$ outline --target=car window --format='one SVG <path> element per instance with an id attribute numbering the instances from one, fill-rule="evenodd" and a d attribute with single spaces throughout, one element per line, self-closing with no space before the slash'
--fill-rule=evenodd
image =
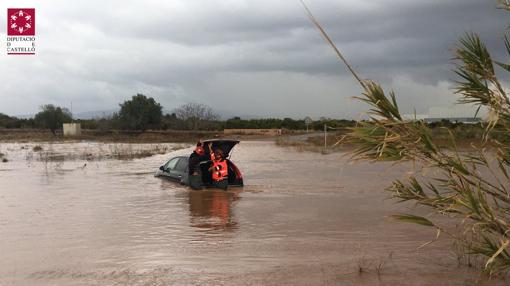
<path id="1" fill-rule="evenodd" d="M 165 164 L 164 169 L 167 170 L 174 169 L 179 160 L 179 158 L 174 158 L 172 159 Z"/>
<path id="2" fill-rule="evenodd" d="M 187 167 L 188 163 L 187 161 L 189 160 L 182 158 L 181 158 L 177 164 L 176 163 L 175 170 L 181 171 L 185 171 Z"/>

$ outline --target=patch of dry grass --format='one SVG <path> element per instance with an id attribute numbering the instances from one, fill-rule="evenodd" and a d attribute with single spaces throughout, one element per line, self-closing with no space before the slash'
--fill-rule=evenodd
<path id="1" fill-rule="evenodd" d="M 324 146 L 324 136 L 311 136 L 305 139 L 294 139 L 291 137 L 279 137 L 275 139 L 275 143 L 277 146 L 294 148 L 300 152 L 315 152 L 322 153 L 339 152 L 352 150 L 352 146 L 345 144 L 336 144 L 341 138 L 343 134 L 328 134 L 327 139 L 327 147 L 325 151 Z"/>
<path id="2" fill-rule="evenodd" d="M 47 163 L 50 162 L 59 162 L 77 160 L 85 160 L 89 161 L 114 159 L 119 160 L 129 160 L 148 157 L 159 154 L 164 154 L 187 147 L 187 145 L 174 145 L 156 144 L 147 146 L 146 144 L 127 144 L 121 143 L 117 144 L 108 144 L 104 146 L 84 148 L 80 151 L 55 149 L 51 143 L 43 149 L 39 144 L 26 154 L 26 160 L 28 161 L 35 160 Z"/>
<path id="3" fill-rule="evenodd" d="M 79 140 L 103 142 L 134 143 L 161 143 L 184 142 L 195 142 L 200 139 L 209 138 L 214 138 L 222 136 L 223 132 L 211 131 L 191 131 L 169 130 L 153 130 L 141 131 L 119 130 L 92 130 L 82 129 L 82 136 L 63 137 L 62 132 L 57 130 L 57 136 L 54 136 L 49 130 L 31 129 L 0 129 L 0 137 L 2 142 L 50 142 L 75 141 Z"/>

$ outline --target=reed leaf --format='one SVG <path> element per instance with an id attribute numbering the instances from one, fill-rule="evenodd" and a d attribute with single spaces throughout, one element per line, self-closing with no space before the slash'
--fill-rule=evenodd
<path id="1" fill-rule="evenodd" d="M 483 133 L 479 138 L 479 145 L 472 144 L 467 150 L 459 151 L 454 137 L 450 131 L 450 150 L 441 149 L 428 124 L 415 120 L 405 121 L 399 110 L 397 98 L 394 92 L 385 93 L 381 85 L 373 81 L 362 80 L 352 69 L 326 32 L 305 5 L 306 11 L 314 24 L 346 65 L 363 89 L 362 94 L 356 98 L 368 105 L 367 115 L 369 120 L 360 122 L 343 137 L 342 144 L 352 144 L 355 148 L 352 154 L 354 160 L 372 160 L 379 161 L 388 160 L 398 162 L 412 161 L 428 172 L 420 174 L 419 178 L 413 176 L 407 181 L 396 180 L 386 189 L 397 202 L 411 202 L 457 221 L 462 233 L 471 233 L 459 240 L 467 246 L 466 253 L 480 255 L 486 259 L 486 270 L 492 275 L 510 270 L 510 257 L 507 249 L 510 244 L 510 175 L 508 171 L 510 164 L 510 101 L 505 88 L 498 79 L 494 67 L 499 66 L 506 72 L 510 72 L 510 64 L 493 60 L 489 51 L 478 35 L 474 33 L 467 33 L 460 39 L 454 51 L 456 82 L 455 92 L 459 97 L 459 104 L 474 104 L 479 109 L 483 106 L 489 110 L 487 122 L 483 124 Z M 398 220 L 435 228 L 445 231 L 427 218 L 412 214 L 399 214 L 391 216 Z M 510 10 L 510 1 L 500 0 L 498 4 L 500 8 Z M 505 36 L 504 45 L 510 56 L 510 41 Z M 487 152 L 486 146 L 492 147 L 495 152 Z M 492 163 L 486 157 L 495 159 L 496 163 Z"/>
<path id="2" fill-rule="evenodd" d="M 431 221 L 423 217 L 409 214 L 399 214 L 397 215 L 392 215 L 391 217 L 398 220 L 411 223 L 417 224 L 425 226 L 435 226 Z"/>

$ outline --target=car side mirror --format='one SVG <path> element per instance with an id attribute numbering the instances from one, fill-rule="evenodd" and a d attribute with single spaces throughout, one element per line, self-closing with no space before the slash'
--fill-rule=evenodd
<path id="1" fill-rule="evenodd" d="M 161 166 L 160 165 L 159 170 L 164 171 L 164 166 Z"/>

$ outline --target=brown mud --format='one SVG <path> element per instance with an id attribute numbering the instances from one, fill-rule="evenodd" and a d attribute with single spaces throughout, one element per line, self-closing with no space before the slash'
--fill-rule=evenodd
<path id="1" fill-rule="evenodd" d="M 407 176 L 412 169 L 409 165 L 393 166 L 389 164 L 349 163 L 343 152 L 324 155 L 311 152 L 297 152 L 292 148 L 279 148 L 272 142 L 243 142 L 233 150 L 232 158 L 244 175 L 245 187 L 222 192 L 216 190 L 192 191 L 182 185 L 152 176 L 157 168 L 171 157 L 190 153 L 188 148 L 144 158 L 121 160 L 106 156 L 96 160 L 64 155 L 83 152 L 85 142 L 52 144 L 52 150 L 65 158 L 60 161 L 46 161 L 28 156 L 35 146 L 16 143 L 1 143 L 0 150 L 10 160 L 0 166 L 0 285 L 360 285 L 508 285 L 510 281 L 500 278 L 488 281 L 479 274 L 479 268 L 459 263 L 459 255 L 445 238 L 422 248 L 418 246 L 435 238 L 434 230 L 414 225 L 396 222 L 388 218 L 392 213 L 408 211 L 412 206 L 394 204 L 383 190 L 393 179 Z M 134 143 L 132 149 L 143 148 Z"/>
<path id="2" fill-rule="evenodd" d="M 38 129 L 4 129 L 0 128 L 0 142 L 49 142 L 47 141 L 56 142 L 83 141 L 110 142 L 141 143 L 157 143 L 180 142 L 195 142 L 202 138 L 214 138 L 222 135 L 222 132 L 212 131 L 194 131 L 164 130 L 165 131 L 153 130 L 140 131 L 132 130 L 94 130 L 82 129 L 81 136 L 63 137 L 62 130 L 57 130 L 55 136 L 50 130 Z"/>

